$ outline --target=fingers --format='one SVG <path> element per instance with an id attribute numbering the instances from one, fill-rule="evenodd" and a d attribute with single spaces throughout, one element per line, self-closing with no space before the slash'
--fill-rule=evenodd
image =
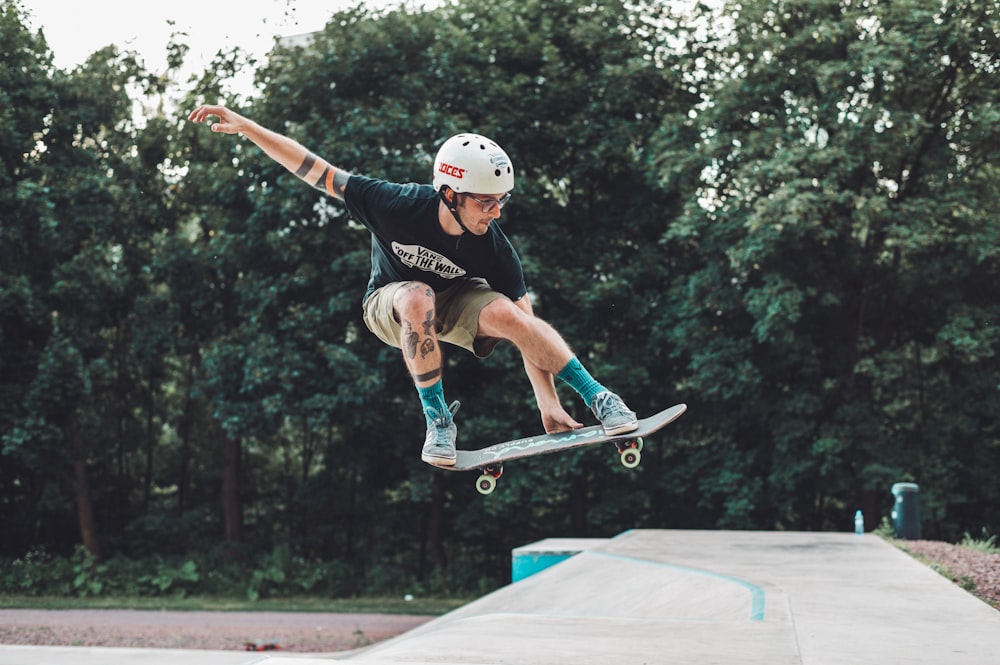
<path id="1" fill-rule="evenodd" d="M 545 427 L 546 434 L 555 434 L 575 430 L 583 427 L 583 425 L 579 423 L 572 424 L 556 423 Z"/>
<path id="2" fill-rule="evenodd" d="M 211 131 L 231 134 L 239 131 L 236 121 L 240 116 L 223 106 L 217 105 L 204 105 L 197 108 L 189 114 L 188 120 L 197 123 L 207 123 L 213 117 L 218 118 L 218 121 L 210 125 Z"/>
<path id="3" fill-rule="evenodd" d="M 543 415 L 543 426 L 547 434 L 552 434 L 582 428 L 583 424 L 577 421 L 564 411 L 560 413 L 548 414 Z"/>
<path id="4" fill-rule="evenodd" d="M 226 110 L 223 106 L 204 105 L 197 108 L 188 115 L 188 120 L 194 122 L 206 122 L 210 116 L 215 116 L 221 119 L 222 115 Z"/>

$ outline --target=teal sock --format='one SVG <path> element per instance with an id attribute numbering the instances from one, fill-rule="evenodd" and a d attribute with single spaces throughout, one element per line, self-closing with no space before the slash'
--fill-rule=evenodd
<path id="1" fill-rule="evenodd" d="M 428 409 L 433 409 L 439 417 L 448 412 L 448 408 L 444 394 L 442 381 L 438 381 L 434 384 L 427 387 L 416 387 L 422 403 L 426 421 L 429 426 L 433 420 Z"/>
<path id="2" fill-rule="evenodd" d="M 596 381 L 574 355 L 567 364 L 556 376 L 569 385 L 580 394 L 588 407 L 592 404 L 594 396 L 606 389 L 603 385 Z"/>

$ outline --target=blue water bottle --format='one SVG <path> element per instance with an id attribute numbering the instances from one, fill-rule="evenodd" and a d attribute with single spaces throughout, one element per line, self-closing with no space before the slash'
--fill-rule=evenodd
<path id="1" fill-rule="evenodd" d="M 860 509 L 856 511 L 854 519 L 855 530 L 855 534 L 859 536 L 864 535 L 864 520 L 863 515 Z"/>

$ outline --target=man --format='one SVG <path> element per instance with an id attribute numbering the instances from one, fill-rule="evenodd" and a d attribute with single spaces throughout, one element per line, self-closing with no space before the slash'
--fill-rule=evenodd
<path id="1" fill-rule="evenodd" d="M 372 271 L 363 303 L 365 325 L 384 342 L 400 349 L 422 402 L 427 428 L 421 460 L 434 465 L 455 465 L 457 429 L 453 418 L 459 402 L 448 406 L 443 393 L 441 340 L 460 346 L 483 358 L 502 340 L 509 340 L 520 350 L 546 433 L 558 432 L 583 427 L 562 408 L 553 379 L 557 376 L 578 392 L 610 435 L 637 429 L 636 414 L 588 373 L 555 329 L 533 314 L 518 255 L 495 222 L 514 188 L 514 170 L 510 158 L 495 142 L 476 134 L 461 134 L 447 140 L 439 149 L 434 166 L 433 185 L 397 184 L 347 173 L 321 159 L 290 138 L 273 132 L 224 106 L 202 106 L 190 113 L 189 121 L 201 123 L 217 117 L 211 131 L 244 136 L 305 182 L 344 202 L 350 214 L 372 233 Z"/>

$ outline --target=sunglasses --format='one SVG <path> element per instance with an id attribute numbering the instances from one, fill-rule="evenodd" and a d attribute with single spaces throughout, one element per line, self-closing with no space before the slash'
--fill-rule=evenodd
<path id="1" fill-rule="evenodd" d="M 466 196 L 480 204 L 483 213 L 490 213 L 497 209 L 502 209 L 511 198 L 511 194 L 508 192 L 503 195 L 498 199 L 482 199 L 467 193 Z"/>

